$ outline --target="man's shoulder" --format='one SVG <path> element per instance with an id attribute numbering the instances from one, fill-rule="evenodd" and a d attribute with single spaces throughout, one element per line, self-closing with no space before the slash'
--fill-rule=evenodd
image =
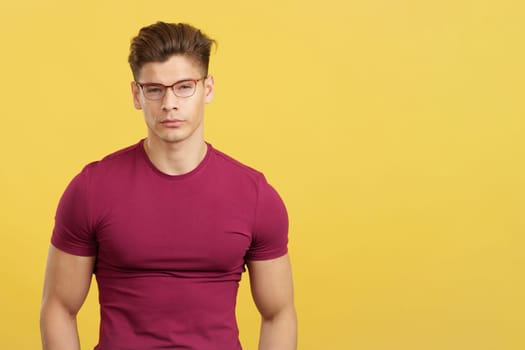
<path id="1" fill-rule="evenodd" d="M 121 168 L 127 164 L 131 164 L 135 160 L 138 153 L 142 144 L 142 140 L 137 143 L 117 150 L 103 157 L 102 159 L 91 162 L 84 167 L 84 172 L 91 172 L 98 173 L 105 172 L 110 169 Z"/>
<path id="2" fill-rule="evenodd" d="M 113 152 L 107 155 L 100 160 L 100 162 L 112 162 L 121 160 L 125 160 L 131 156 L 133 156 L 134 157 L 139 150 L 142 145 L 142 140 L 139 142 Z"/>
<path id="3" fill-rule="evenodd" d="M 232 174 L 236 174 L 250 178 L 256 181 L 264 177 L 263 173 L 256 169 L 217 149 L 213 148 L 213 151 L 217 160 L 217 163 L 220 169 L 231 175 Z"/>

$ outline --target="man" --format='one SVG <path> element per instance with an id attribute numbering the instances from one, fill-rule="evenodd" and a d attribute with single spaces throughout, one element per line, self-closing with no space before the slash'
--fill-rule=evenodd
<path id="1" fill-rule="evenodd" d="M 129 59 L 134 78 L 131 87 L 134 105 L 144 113 L 148 138 L 88 165 L 70 183 L 59 203 L 48 258 L 41 315 L 42 342 L 45 350 L 80 349 L 75 317 L 88 293 L 92 274 L 97 277 L 101 316 L 98 350 L 161 349 L 230 350 L 241 349 L 235 317 L 235 305 L 238 285 L 244 266 L 248 268 L 253 298 L 262 318 L 259 349 L 296 349 L 296 320 L 290 264 L 287 253 L 287 214 L 281 199 L 261 173 L 234 160 L 204 141 L 204 106 L 214 98 L 214 79 L 208 72 L 209 53 L 213 40 L 189 25 L 158 22 L 142 29 L 132 41 Z"/>

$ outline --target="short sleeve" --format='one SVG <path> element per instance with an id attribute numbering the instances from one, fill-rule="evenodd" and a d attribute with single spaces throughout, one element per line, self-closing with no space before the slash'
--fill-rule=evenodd
<path id="1" fill-rule="evenodd" d="M 266 260 L 276 258 L 286 254 L 288 250 L 287 246 L 288 242 L 288 217 L 286 208 L 280 196 L 276 191 L 264 178 L 259 181 L 254 225 L 252 235 L 252 242 L 246 256 L 246 260 Z"/>
<path id="2" fill-rule="evenodd" d="M 67 253 L 80 256 L 95 256 L 97 252 L 97 246 L 94 231 L 90 225 L 89 212 L 89 202 L 88 177 L 86 167 L 82 172 L 75 177 L 70 183 L 63 194 L 59 202 L 55 218 L 55 224 L 52 235 L 51 242 L 55 247 Z"/>

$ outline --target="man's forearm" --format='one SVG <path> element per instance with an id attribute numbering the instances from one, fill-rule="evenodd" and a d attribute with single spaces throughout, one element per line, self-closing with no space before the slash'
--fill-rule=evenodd
<path id="1" fill-rule="evenodd" d="M 40 322 L 42 345 L 43 350 L 80 350 L 80 346 L 77 326 L 76 317 L 63 310 L 55 308 L 43 308 L 40 318 Z"/>
<path id="2" fill-rule="evenodd" d="M 262 318 L 259 346 L 259 350 L 297 350 L 297 321 L 295 309 L 291 308 L 283 311 L 271 318 Z"/>

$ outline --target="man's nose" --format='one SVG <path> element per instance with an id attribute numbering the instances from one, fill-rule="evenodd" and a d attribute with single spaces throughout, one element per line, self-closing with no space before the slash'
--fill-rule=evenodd
<path id="1" fill-rule="evenodd" d="M 179 97 L 174 94 L 173 88 L 167 88 L 166 92 L 162 100 L 162 108 L 166 110 L 177 109 L 179 108 Z"/>

